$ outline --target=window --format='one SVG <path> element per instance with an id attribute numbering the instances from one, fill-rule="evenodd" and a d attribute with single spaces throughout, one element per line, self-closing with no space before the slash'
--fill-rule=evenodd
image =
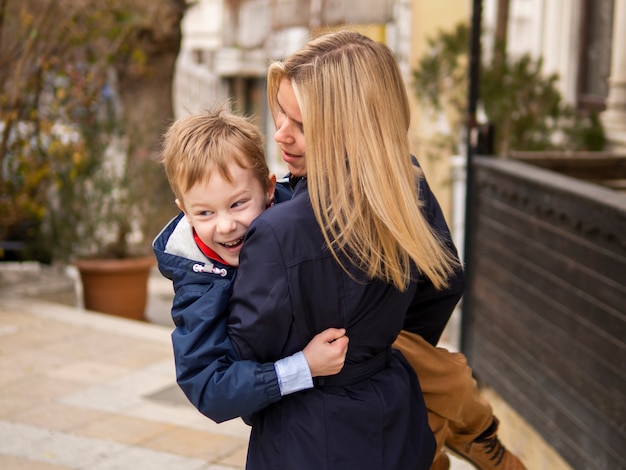
<path id="1" fill-rule="evenodd" d="M 610 73 L 611 59 L 614 0 L 584 0 L 582 5 L 580 62 L 578 86 L 578 107 L 592 111 L 601 111 L 605 109 L 609 86 L 608 81 Z"/>

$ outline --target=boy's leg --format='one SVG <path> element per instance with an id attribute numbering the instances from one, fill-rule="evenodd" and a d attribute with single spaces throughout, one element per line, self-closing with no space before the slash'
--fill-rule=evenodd
<path id="1" fill-rule="evenodd" d="M 464 356 L 460 353 L 452 353 L 445 349 L 432 346 L 420 336 L 403 330 L 396 340 L 393 346 L 401 351 L 418 375 L 428 413 L 428 418 L 437 442 L 437 449 L 441 450 L 449 432 L 455 434 L 460 432 L 468 441 L 472 441 L 488 428 L 493 420 L 493 412 L 491 406 L 481 395 Z"/>
<path id="2" fill-rule="evenodd" d="M 453 353 L 445 349 L 434 347 L 420 336 L 403 330 L 394 343 L 394 347 L 400 350 L 416 372 L 421 386 L 428 414 L 429 423 L 437 441 L 437 457 L 445 444 L 458 454 L 471 462 L 479 469 L 522 470 L 526 469 L 516 456 L 507 451 L 500 443 L 496 436 L 498 422 L 489 403 L 482 397 L 465 358 L 461 353 Z"/>

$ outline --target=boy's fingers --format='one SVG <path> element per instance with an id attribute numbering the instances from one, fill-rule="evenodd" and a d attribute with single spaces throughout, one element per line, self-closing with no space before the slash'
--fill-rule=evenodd
<path id="1" fill-rule="evenodd" d="M 336 329 L 332 328 L 332 329 L 327 330 L 329 334 L 328 338 L 328 342 L 333 342 L 343 337 L 345 337 L 346 331 L 346 330 L 342 328 L 340 329 Z"/>

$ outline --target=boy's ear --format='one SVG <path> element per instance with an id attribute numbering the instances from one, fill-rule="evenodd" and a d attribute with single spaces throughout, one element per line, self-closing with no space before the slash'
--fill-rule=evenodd
<path id="1" fill-rule="evenodd" d="M 266 191 L 268 206 L 274 201 L 274 197 L 276 184 L 276 176 L 272 173 L 270 173 L 269 176 Z"/>
<path id="2" fill-rule="evenodd" d="M 181 202 L 177 197 L 175 200 L 176 206 L 183 212 L 185 212 L 184 208 Z"/>
<path id="3" fill-rule="evenodd" d="M 182 203 L 179 199 L 175 199 L 175 202 L 177 206 L 185 215 L 185 217 L 189 224 L 193 226 L 191 221 L 187 215 L 187 214 Z"/>

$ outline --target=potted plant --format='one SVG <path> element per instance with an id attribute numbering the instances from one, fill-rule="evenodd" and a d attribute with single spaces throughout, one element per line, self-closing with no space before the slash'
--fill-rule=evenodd
<path id="1" fill-rule="evenodd" d="M 151 256 L 145 223 L 150 216 L 149 169 L 154 163 L 148 158 L 139 159 L 141 142 L 130 140 L 128 125 L 115 90 L 117 86 L 111 78 L 116 76 L 112 68 L 106 73 L 92 67 L 88 80 L 79 74 L 84 65 L 81 60 L 78 64 L 68 64 L 65 71 L 47 83 L 53 96 L 68 98 L 56 103 L 65 110 L 66 119 L 57 119 L 55 125 L 62 129 L 61 138 L 47 143 L 50 171 L 55 183 L 48 190 L 40 238 L 47 244 L 53 260 L 57 263 L 75 265 L 80 276 L 83 306 L 88 309 L 139 320 L 143 319 L 147 298 L 148 277 L 154 261 Z M 77 95 L 84 99 L 76 100 Z"/>
<path id="2" fill-rule="evenodd" d="M 72 228 L 72 234 L 65 239 L 74 241 L 70 250 L 72 262 L 80 274 L 84 305 L 88 309 L 139 320 L 143 319 L 147 300 L 148 277 L 155 261 L 150 246 L 151 236 L 150 221 L 158 215 L 151 189 L 157 180 L 156 163 L 145 156 L 139 162 L 130 158 L 138 156 L 129 147 L 126 138 L 118 137 L 111 140 L 88 177 L 72 188 L 74 210 L 71 215 L 77 218 Z M 61 205 L 66 220 L 69 214 L 65 209 L 68 205 Z"/>
<path id="3" fill-rule="evenodd" d="M 127 125 L 120 113 L 113 113 L 114 118 L 100 112 L 110 104 L 101 102 L 90 112 L 85 112 L 70 129 L 63 151 L 72 155 L 60 160 L 68 164 L 56 168 L 57 184 L 50 190 L 43 232 L 46 240 L 51 241 L 52 259 L 72 263 L 79 271 L 82 287 L 84 306 L 89 309 L 135 319 L 143 319 L 147 298 L 147 282 L 154 260 L 150 242 L 158 229 L 157 225 L 172 214 L 157 192 L 163 193 L 163 176 L 154 159 L 155 153 L 136 139 L 130 139 Z"/>

